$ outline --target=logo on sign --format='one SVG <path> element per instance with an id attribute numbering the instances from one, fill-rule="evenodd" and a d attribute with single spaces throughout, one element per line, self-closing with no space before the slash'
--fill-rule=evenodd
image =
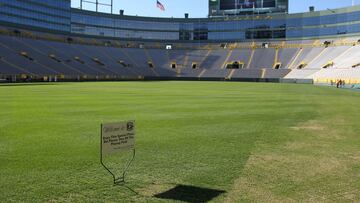
<path id="1" fill-rule="evenodd" d="M 134 123 L 132 122 L 128 122 L 127 125 L 127 131 L 132 131 L 134 128 Z"/>

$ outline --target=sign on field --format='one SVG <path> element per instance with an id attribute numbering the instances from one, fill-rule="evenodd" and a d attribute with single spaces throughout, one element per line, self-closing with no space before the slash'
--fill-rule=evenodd
<path id="1" fill-rule="evenodd" d="M 113 153 L 126 151 L 134 149 L 135 145 L 135 121 L 125 121 L 123 122 L 107 124 L 102 124 L 102 134 L 101 138 L 102 154 L 111 154 Z"/>

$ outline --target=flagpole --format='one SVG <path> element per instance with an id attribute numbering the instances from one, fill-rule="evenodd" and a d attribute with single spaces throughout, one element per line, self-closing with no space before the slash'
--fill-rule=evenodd
<path id="1" fill-rule="evenodd" d="M 253 26 L 252 27 L 253 31 L 252 36 L 254 42 L 255 29 L 254 27 L 255 25 L 254 19 L 255 17 L 255 4 L 253 1 L 253 9 L 252 18 L 252 22 Z"/>
<path id="2" fill-rule="evenodd" d="M 237 0 L 234 0 L 235 8 L 235 17 L 237 14 Z"/>

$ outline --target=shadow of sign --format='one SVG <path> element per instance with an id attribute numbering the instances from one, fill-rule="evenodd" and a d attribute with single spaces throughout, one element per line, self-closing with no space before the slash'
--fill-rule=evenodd
<path id="1" fill-rule="evenodd" d="M 207 202 L 220 195 L 226 191 L 220 190 L 212 189 L 196 187 L 195 186 L 177 185 L 177 186 L 165 192 L 154 195 L 154 197 L 164 199 L 168 199 L 175 200 L 192 203 Z"/>

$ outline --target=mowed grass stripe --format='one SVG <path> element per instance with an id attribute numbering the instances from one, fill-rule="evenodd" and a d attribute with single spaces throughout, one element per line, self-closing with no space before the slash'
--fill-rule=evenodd
<path id="1" fill-rule="evenodd" d="M 227 192 L 212 201 L 218 202 L 229 201 L 317 201 L 324 197 L 329 200 L 357 200 L 359 191 L 359 181 L 352 178 L 358 176 L 358 163 L 353 161 L 358 158 L 358 129 L 359 99 L 358 92 L 306 85 L 250 83 L 196 82 L 126 82 L 108 83 L 61 83 L 50 85 L 0 86 L 0 95 L 8 95 L 0 98 L 0 118 L 2 125 L 0 132 L 0 164 L 1 179 L 0 188 L 0 197 L 7 200 L 33 202 L 46 201 L 96 202 L 163 201 L 152 196 L 180 184 L 225 190 Z M 101 122 L 113 122 L 135 118 L 137 122 L 137 156 L 128 176 L 129 180 L 128 184 L 137 194 L 123 187 L 112 187 L 111 178 L 99 164 L 99 128 Z M 346 175 L 338 176 L 345 171 L 337 167 L 325 173 L 306 174 L 313 168 L 322 171 L 329 167 L 327 160 L 333 163 L 337 161 L 347 168 Z M 331 186 L 342 184 L 341 191 Z M 340 140 L 333 138 L 336 133 Z M 316 164 L 316 160 L 320 160 L 322 164 Z"/>

